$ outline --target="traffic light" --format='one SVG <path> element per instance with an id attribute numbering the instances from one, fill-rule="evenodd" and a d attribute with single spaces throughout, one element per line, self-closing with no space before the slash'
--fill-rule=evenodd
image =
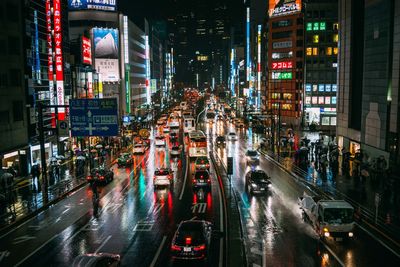
<path id="1" fill-rule="evenodd" d="M 233 173 L 233 157 L 227 157 L 227 175 L 232 175 Z"/>

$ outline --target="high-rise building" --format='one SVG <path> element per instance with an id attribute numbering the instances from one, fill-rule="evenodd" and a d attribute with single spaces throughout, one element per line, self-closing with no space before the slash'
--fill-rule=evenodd
<path id="1" fill-rule="evenodd" d="M 338 32 L 338 24 L 337 15 L 338 5 L 337 1 L 327 0 L 305 0 L 304 3 L 304 21 L 305 35 L 304 94 L 303 102 L 304 108 L 304 125 L 316 124 L 319 130 L 327 131 L 334 134 L 336 127 L 336 105 L 337 99 L 336 95 L 337 89 L 337 76 Z"/>
<path id="2" fill-rule="evenodd" d="M 268 110 L 279 117 L 281 123 L 294 126 L 300 125 L 302 113 L 303 72 L 304 28 L 301 0 L 293 0 L 291 1 L 282 1 L 275 3 L 277 1 L 269 1 L 268 39 L 268 71 L 267 102 Z"/>
<path id="3" fill-rule="evenodd" d="M 396 169 L 399 164 L 399 130 L 400 125 L 399 106 L 400 33 L 400 2 L 388 0 L 357 0 L 351 1 L 339 0 L 339 40 L 337 110 L 337 129 L 338 145 L 353 154 L 361 150 L 367 159 L 371 161 L 380 156 L 384 156 L 387 162 L 390 158 L 392 170 Z"/>

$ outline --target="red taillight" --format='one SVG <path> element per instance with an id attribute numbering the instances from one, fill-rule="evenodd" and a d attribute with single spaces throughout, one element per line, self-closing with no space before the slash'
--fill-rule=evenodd
<path id="1" fill-rule="evenodd" d="M 208 164 L 206 164 L 206 168 L 209 168 L 211 166 Z"/>
<path id="2" fill-rule="evenodd" d="M 87 180 L 91 180 L 93 178 L 91 176 L 87 176 Z"/>
<path id="3" fill-rule="evenodd" d="M 192 249 L 195 251 L 200 251 L 205 250 L 206 246 L 203 244 L 204 245 L 197 246 Z"/>
<path id="4" fill-rule="evenodd" d="M 190 245 L 192 241 L 192 238 L 190 237 L 186 237 L 185 239 L 185 243 L 186 245 Z"/>
<path id="5" fill-rule="evenodd" d="M 193 179 L 193 183 L 195 184 L 196 183 L 196 179 Z"/>
<path id="6" fill-rule="evenodd" d="M 104 180 L 104 176 L 100 176 L 99 178 L 100 180 Z"/>
<path id="7" fill-rule="evenodd" d="M 209 179 L 207 179 L 207 183 L 211 183 L 211 180 Z"/>
<path id="8" fill-rule="evenodd" d="M 171 245 L 171 250 L 176 251 L 181 251 L 181 247 L 175 245 Z"/>

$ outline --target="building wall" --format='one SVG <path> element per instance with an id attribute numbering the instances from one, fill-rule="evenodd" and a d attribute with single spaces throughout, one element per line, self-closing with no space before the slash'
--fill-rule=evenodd
<path id="1" fill-rule="evenodd" d="M 22 29 L 24 20 L 22 10 L 22 1 L 7 0 L 5 1 L 0 1 L 0 43 L 2 47 L 0 49 L 0 141 L 0 155 L 10 152 L 10 150 L 20 147 L 27 146 L 28 142 L 28 124 L 26 110 L 25 106 L 26 102 L 26 96 L 24 80 L 24 59 L 23 42 L 24 38 Z"/>

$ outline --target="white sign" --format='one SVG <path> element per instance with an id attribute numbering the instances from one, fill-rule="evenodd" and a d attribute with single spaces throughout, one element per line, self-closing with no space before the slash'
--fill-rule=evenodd
<path id="1" fill-rule="evenodd" d="M 95 58 L 95 69 L 96 69 L 99 74 L 100 72 L 101 81 L 115 82 L 119 81 L 120 77 L 119 76 L 119 72 L 118 59 L 105 59 Z"/>
<path id="2" fill-rule="evenodd" d="M 273 45 L 273 49 L 285 48 L 289 48 L 292 47 L 292 41 L 285 41 L 281 42 L 274 42 Z"/>

